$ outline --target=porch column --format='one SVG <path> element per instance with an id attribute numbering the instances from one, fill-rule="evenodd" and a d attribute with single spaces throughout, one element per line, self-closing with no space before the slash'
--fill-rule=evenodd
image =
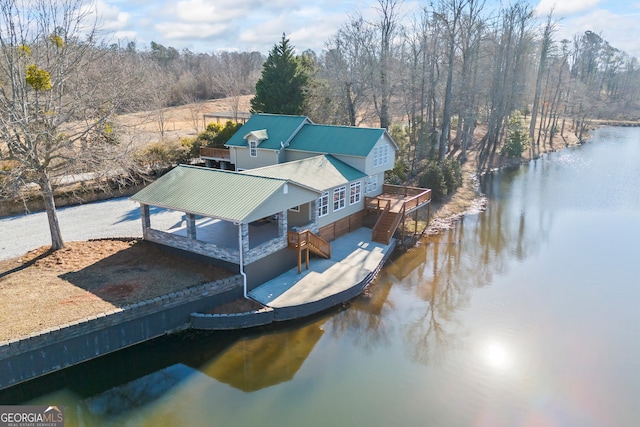
<path id="1" fill-rule="evenodd" d="M 196 240 L 196 232 L 195 215 L 193 214 L 187 213 L 186 216 L 186 220 L 187 238 L 190 240 Z"/>
<path id="2" fill-rule="evenodd" d="M 278 236 L 280 237 L 287 236 L 288 228 L 288 223 L 287 210 L 283 210 L 285 211 L 280 212 L 278 216 Z"/>
<path id="3" fill-rule="evenodd" d="M 245 254 L 249 252 L 249 229 L 248 224 L 243 224 L 240 225 L 240 226 L 242 238 L 242 248 L 239 249 L 245 253 Z"/>
<path id="4" fill-rule="evenodd" d="M 143 231 L 143 235 L 144 237 L 145 230 L 150 228 L 151 227 L 150 222 L 150 212 L 149 205 L 143 204 L 141 204 L 140 207 L 141 218 L 142 222 Z"/>
<path id="5" fill-rule="evenodd" d="M 311 229 L 312 232 L 317 233 L 318 231 L 318 215 L 317 204 L 317 200 L 315 200 L 309 203 L 310 215 L 310 221 L 312 226 Z"/>

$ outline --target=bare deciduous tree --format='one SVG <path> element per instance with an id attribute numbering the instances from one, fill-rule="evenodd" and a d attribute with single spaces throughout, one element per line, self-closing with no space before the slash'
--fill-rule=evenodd
<path id="1" fill-rule="evenodd" d="M 118 54 L 105 48 L 91 8 L 81 0 L 2 0 L 0 4 L 0 141 L 0 159 L 5 165 L 0 171 L 2 194 L 15 194 L 29 184 L 35 184 L 43 198 L 48 219 L 53 251 L 64 246 L 53 195 L 55 184 L 64 176 L 90 172 L 97 175 L 108 170 L 114 171 L 118 160 L 126 157 L 111 116 L 129 99 L 128 92 L 136 91 L 127 83 L 136 74 L 132 69 L 122 74 L 123 67 L 110 67 Z"/>

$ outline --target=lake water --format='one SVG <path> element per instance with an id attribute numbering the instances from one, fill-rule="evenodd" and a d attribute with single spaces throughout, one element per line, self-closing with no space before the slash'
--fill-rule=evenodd
<path id="1" fill-rule="evenodd" d="M 640 425 L 640 128 L 607 128 L 596 131 L 591 142 L 575 149 L 564 150 L 520 168 L 487 176 L 483 185 L 489 201 L 486 212 L 467 216 L 454 228 L 391 260 L 365 295 L 352 302 L 348 308 L 289 325 L 238 333 L 181 334 L 134 347 L 1 393 L 0 404 L 24 403 L 65 406 L 67 425 L 218 426 L 628 426 Z"/>

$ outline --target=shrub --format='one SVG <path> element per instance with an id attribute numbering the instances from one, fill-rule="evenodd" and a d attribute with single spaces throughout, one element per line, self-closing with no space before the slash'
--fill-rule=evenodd
<path id="1" fill-rule="evenodd" d="M 506 140 L 501 150 L 500 155 L 511 158 L 519 158 L 529 146 L 529 138 L 528 133 L 522 122 L 520 114 L 516 113 L 509 118 L 507 129 L 507 135 Z"/>
<path id="2" fill-rule="evenodd" d="M 445 180 L 445 184 L 447 189 L 447 194 L 451 194 L 458 188 L 462 185 L 463 181 L 462 169 L 459 162 L 453 159 L 447 159 L 444 163 L 443 172 Z"/>
<path id="3" fill-rule="evenodd" d="M 176 164 L 182 161 L 185 157 L 185 149 L 181 146 L 171 142 L 159 142 L 150 144 L 139 150 L 135 154 L 135 159 L 138 164 L 151 170 L 156 173 L 161 174 L 168 169 L 172 168 Z"/>
<path id="4" fill-rule="evenodd" d="M 196 141 L 198 148 L 201 146 L 207 146 L 219 148 L 223 148 L 225 144 L 242 125 L 239 123 L 235 123 L 231 121 L 227 121 L 224 126 L 218 123 L 212 123 L 208 124 L 206 130 L 198 135 Z"/>
<path id="5" fill-rule="evenodd" d="M 197 138 L 192 138 L 186 137 L 180 139 L 180 143 L 185 153 L 186 160 L 199 157 L 200 154 L 201 140 Z"/>
<path id="6" fill-rule="evenodd" d="M 450 159 L 442 161 L 431 160 L 427 163 L 419 179 L 419 183 L 420 187 L 429 188 L 432 190 L 432 196 L 433 200 L 438 201 L 442 199 L 445 195 L 452 194 L 456 189 L 462 185 L 463 178 L 460 165 L 456 160 Z"/>
<path id="7" fill-rule="evenodd" d="M 399 160 L 396 160 L 395 164 L 393 169 L 385 172 L 385 182 L 391 184 L 398 185 L 402 185 L 406 182 L 407 178 L 407 167 L 405 163 Z"/>

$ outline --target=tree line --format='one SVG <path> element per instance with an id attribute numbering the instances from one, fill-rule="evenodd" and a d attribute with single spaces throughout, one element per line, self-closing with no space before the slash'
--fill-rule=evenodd
<path id="1" fill-rule="evenodd" d="M 312 94 L 311 104 L 324 105 L 327 89 L 331 95 L 330 108 L 311 112 L 317 121 L 354 125 L 375 120 L 380 127 L 389 128 L 391 123 L 400 123 L 406 133 L 409 166 L 413 171 L 423 158 L 441 159 L 456 153 L 464 161 L 477 126 L 483 125 L 484 136 L 479 141 L 479 169 L 490 167 L 507 135 L 509 119 L 516 115 L 530 118 L 528 130 L 531 154 L 534 158 L 543 146 L 553 144 L 555 135 L 564 135 L 570 126 L 582 140 L 588 119 L 609 119 L 636 120 L 640 117 L 640 68 L 637 59 L 612 46 L 599 35 L 591 31 L 575 35 L 571 41 L 554 39 L 557 28 L 551 13 L 541 25 L 526 2 L 517 2 L 497 10 L 487 8 L 483 0 L 437 0 L 415 12 L 409 25 L 403 25 L 399 0 L 378 0 L 377 20 L 367 20 L 360 14 L 353 15 L 326 44 L 326 50 L 316 58 L 313 77 L 321 81 L 320 90 Z"/>
<path id="2" fill-rule="evenodd" d="M 441 160 L 456 153 L 463 162 L 480 124 L 483 132 L 478 150 L 480 169 L 491 167 L 508 136 L 510 119 L 520 117 L 528 131 L 528 148 L 531 158 L 554 143 L 554 137 L 565 136 L 569 128 L 582 140 L 589 119 L 635 120 L 639 118 L 640 68 L 637 59 L 612 46 L 599 35 L 591 31 L 575 35 L 572 40 L 554 38 L 557 28 L 551 13 L 541 23 L 528 3 L 521 1 L 497 9 L 487 7 L 484 0 L 438 0 L 423 6 L 409 17 L 400 13 L 401 0 L 378 0 L 374 18 L 367 19 L 356 10 L 326 43 L 323 52 L 306 51 L 296 55 L 293 47 L 284 36 L 267 58 L 257 52 L 194 53 L 187 50 L 180 51 L 154 42 L 147 49 L 137 50 L 134 43 L 111 47 L 117 52 L 130 52 L 138 64 L 143 64 L 148 96 L 158 108 L 224 96 L 231 97 L 256 93 L 254 111 L 265 111 L 262 92 L 268 97 L 284 96 L 290 104 L 269 112 L 305 114 L 317 122 L 355 126 L 366 124 L 391 129 L 392 124 L 399 124 L 406 147 L 409 169 L 415 172 L 421 161 L 428 158 Z M 288 94 L 257 90 L 265 78 L 276 84 L 284 82 L 290 85 Z M 292 95 L 291 87 L 299 87 L 301 96 Z M 293 76 L 288 82 L 280 73 Z M 260 80 L 261 73 L 271 73 Z"/>
<path id="3" fill-rule="evenodd" d="M 8 199 L 35 184 L 46 203 L 54 250 L 63 246 L 52 193 L 62 175 L 89 173 L 96 178 L 130 177 L 136 172 L 134 145 L 119 126 L 117 115 L 139 111 L 157 111 L 161 124 L 163 108 L 224 96 L 237 99 L 242 95 L 255 93 L 252 110 L 307 115 L 317 123 L 348 125 L 374 125 L 389 129 L 401 146 L 399 176 L 418 176 L 426 171 L 466 161 L 473 144 L 480 170 L 490 168 L 499 154 L 517 155 L 526 149 L 532 158 L 570 130 L 583 139 L 588 119 L 639 119 L 639 62 L 590 30 L 569 40 L 558 40 L 552 14 L 540 24 L 529 5 L 520 1 L 497 9 L 488 8 L 483 0 L 436 0 L 415 10 L 410 18 L 401 13 L 401 0 L 378 0 L 372 19 L 356 10 L 326 43 L 322 52 L 305 51 L 297 55 L 285 35 L 266 58 L 259 52 L 195 53 L 153 43 L 141 49 L 134 42 L 109 44 L 83 0 L 0 0 L 0 196 Z M 267 91 L 273 82 L 298 87 L 301 96 Z M 272 107 L 278 96 L 299 104 Z M 436 175 L 460 177 L 446 167 Z M 283 79 L 282 68 L 290 72 L 291 80 Z M 504 142 L 515 142 L 504 151 Z"/>

